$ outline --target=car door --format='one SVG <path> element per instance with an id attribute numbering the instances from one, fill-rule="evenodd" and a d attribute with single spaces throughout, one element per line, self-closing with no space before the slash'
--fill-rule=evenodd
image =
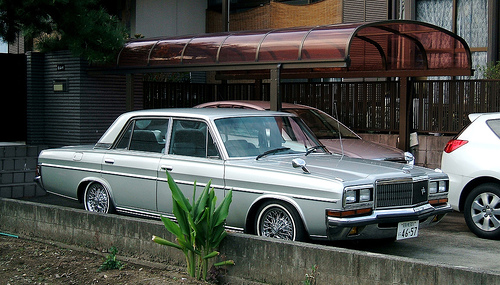
<path id="1" fill-rule="evenodd" d="M 168 148 L 166 154 L 160 158 L 160 166 L 158 170 L 158 186 L 157 199 L 158 211 L 168 214 L 172 214 L 172 196 L 167 180 L 166 171 L 170 171 L 169 172 L 185 196 L 192 202 L 195 181 L 197 186 L 197 194 L 199 195 L 206 184 L 211 180 L 211 186 L 215 188 L 216 194 L 218 198 L 218 202 L 222 201 L 224 194 L 223 173 L 224 175 L 224 163 L 215 144 L 207 123 L 203 121 L 178 118 L 172 120 L 172 125 L 168 142 Z"/>
<path id="2" fill-rule="evenodd" d="M 169 119 L 165 118 L 137 118 L 130 121 L 122 132 L 120 137 L 112 149 L 105 154 L 102 165 L 103 178 L 108 182 L 111 188 L 113 201 L 118 210 L 137 212 L 156 212 L 156 183 L 158 166 L 163 152 L 165 148 L 165 135 L 167 131 Z"/>

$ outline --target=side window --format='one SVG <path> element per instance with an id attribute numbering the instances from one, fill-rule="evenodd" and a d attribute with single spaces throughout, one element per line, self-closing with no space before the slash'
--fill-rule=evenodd
<path id="1" fill-rule="evenodd" d="M 115 147 L 117 149 L 126 149 L 138 151 L 142 151 L 160 153 L 165 149 L 165 136 L 168 126 L 168 119 L 136 119 L 130 123 L 122 135 Z"/>
<path id="2" fill-rule="evenodd" d="M 219 157 L 218 153 L 211 136 L 208 131 L 208 128 L 206 123 L 198 121 L 176 119 L 173 121 L 172 132 L 172 136 L 170 141 L 169 154 L 199 157 Z"/>
<path id="3" fill-rule="evenodd" d="M 494 120 L 489 120 L 486 122 L 487 124 L 494 133 L 500 138 L 500 120 L 498 119 L 492 119 Z"/>

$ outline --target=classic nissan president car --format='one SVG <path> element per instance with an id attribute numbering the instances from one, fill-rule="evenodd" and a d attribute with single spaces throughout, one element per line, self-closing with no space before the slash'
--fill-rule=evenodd
<path id="1" fill-rule="evenodd" d="M 137 110 L 121 115 L 95 145 L 44 150 L 40 155 L 37 181 L 49 192 L 84 202 L 86 210 L 97 212 L 117 212 L 156 217 L 163 215 L 173 218 L 171 193 L 168 187 L 166 171 L 170 173 L 187 197 L 192 197 L 194 183 L 203 188 L 210 179 L 218 197 L 223 197 L 228 190 L 233 189 L 233 200 L 227 220 L 227 228 L 257 235 L 293 240 L 320 239 L 338 240 L 387 238 L 400 239 L 418 236 L 419 227 L 437 223 L 452 209 L 447 202 L 448 176 L 440 171 L 399 163 L 358 159 L 329 153 L 299 118 L 292 114 L 266 111 L 227 109 L 192 109 Z"/>

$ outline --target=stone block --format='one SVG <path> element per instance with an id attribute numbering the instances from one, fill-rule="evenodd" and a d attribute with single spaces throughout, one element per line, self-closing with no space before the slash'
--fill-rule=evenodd
<path id="1" fill-rule="evenodd" d="M 0 184 L 9 184 L 13 183 L 13 173 L 11 172 L 3 172 L 1 173 L 0 174 Z"/>
<path id="2" fill-rule="evenodd" d="M 18 158 L 14 159 L 14 169 L 17 170 L 25 170 L 27 166 L 26 162 L 26 158 Z"/>
<path id="3" fill-rule="evenodd" d="M 27 158 L 26 159 L 26 170 L 35 170 L 37 165 L 37 158 L 33 157 L 29 157 Z"/>
<path id="4" fill-rule="evenodd" d="M 27 183 L 31 183 L 33 182 L 36 175 L 37 174 L 33 171 L 29 171 L 24 173 L 24 182 Z"/>
<path id="5" fill-rule="evenodd" d="M 36 194 L 36 186 L 35 184 L 31 184 L 29 185 L 25 185 L 24 188 L 24 197 L 34 197 Z"/>
<path id="6" fill-rule="evenodd" d="M 15 147 L 9 146 L 10 147 L 5 147 L 4 150 L 4 157 L 15 157 L 16 151 L 15 152 Z"/>
<path id="7" fill-rule="evenodd" d="M 11 171 L 15 169 L 14 166 L 14 159 L 7 158 L 3 160 L 2 166 L 2 170 L 7 171 Z"/>
<path id="8" fill-rule="evenodd" d="M 16 185 L 12 186 L 12 198 L 22 198 L 24 194 L 24 185 Z"/>
<path id="9" fill-rule="evenodd" d="M 27 147 L 23 145 L 24 146 L 16 146 L 15 149 L 15 156 L 18 157 L 26 157 L 27 155 Z"/>
<path id="10" fill-rule="evenodd" d="M 25 179 L 24 172 L 17 172 L 13 173 L 13 183 L 23 183 L 26 181 L 24 181 Z"/>
<path id="11" fill-rule="evenodd" d="M 0 186 L 0 197 L 3 198 L 12 198 L 12 187 L 10 186 Z"/>

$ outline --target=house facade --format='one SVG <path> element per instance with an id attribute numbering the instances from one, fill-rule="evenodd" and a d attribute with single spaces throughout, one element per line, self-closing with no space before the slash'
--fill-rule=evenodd
<path id="1" fill-rule="evenodd" d="M 119 16 L 128 28 L 132 37 L 163 37 L 221 31 L 225 29 L 238 30 L 273 29 L 301 25 L 319 25 L 393 19 L 411 19 L 429 22 L 453 31 L 467 40 L 473 53 L 473 65 L 479 67 L 498 61 L 498 3 L 494 0 L 443 0 L 439 1 L 421 0 L 297 0 L 293 1 L 197 0 L 191 1 L 169 0 L 121 0 L 111 9 Z M 26 143 L 31 144 L 42 144 L 52 146 L 68 145 L 93 142 L 99 137 L 114 117 L 125 111 L 142 108 L 143 76 L 107 75 L 89 73 L 89 67 L 87 63 L 64 52 L 44 54 L 31 51 L 27 53 L 26 93 L 17 96 L 26 96 Z M 26 53 L 24 49 L 30 46 L 19 41 L 15 46 L 9 47 L 9 51 L 16 53 Z M 210 76 L 200 76 L 196 74 L 199 81 L 210 80 Z M 127 90 L 127 82 L 134 87 Z M 5 141 L 15 140 L 6 136 Z"/>

